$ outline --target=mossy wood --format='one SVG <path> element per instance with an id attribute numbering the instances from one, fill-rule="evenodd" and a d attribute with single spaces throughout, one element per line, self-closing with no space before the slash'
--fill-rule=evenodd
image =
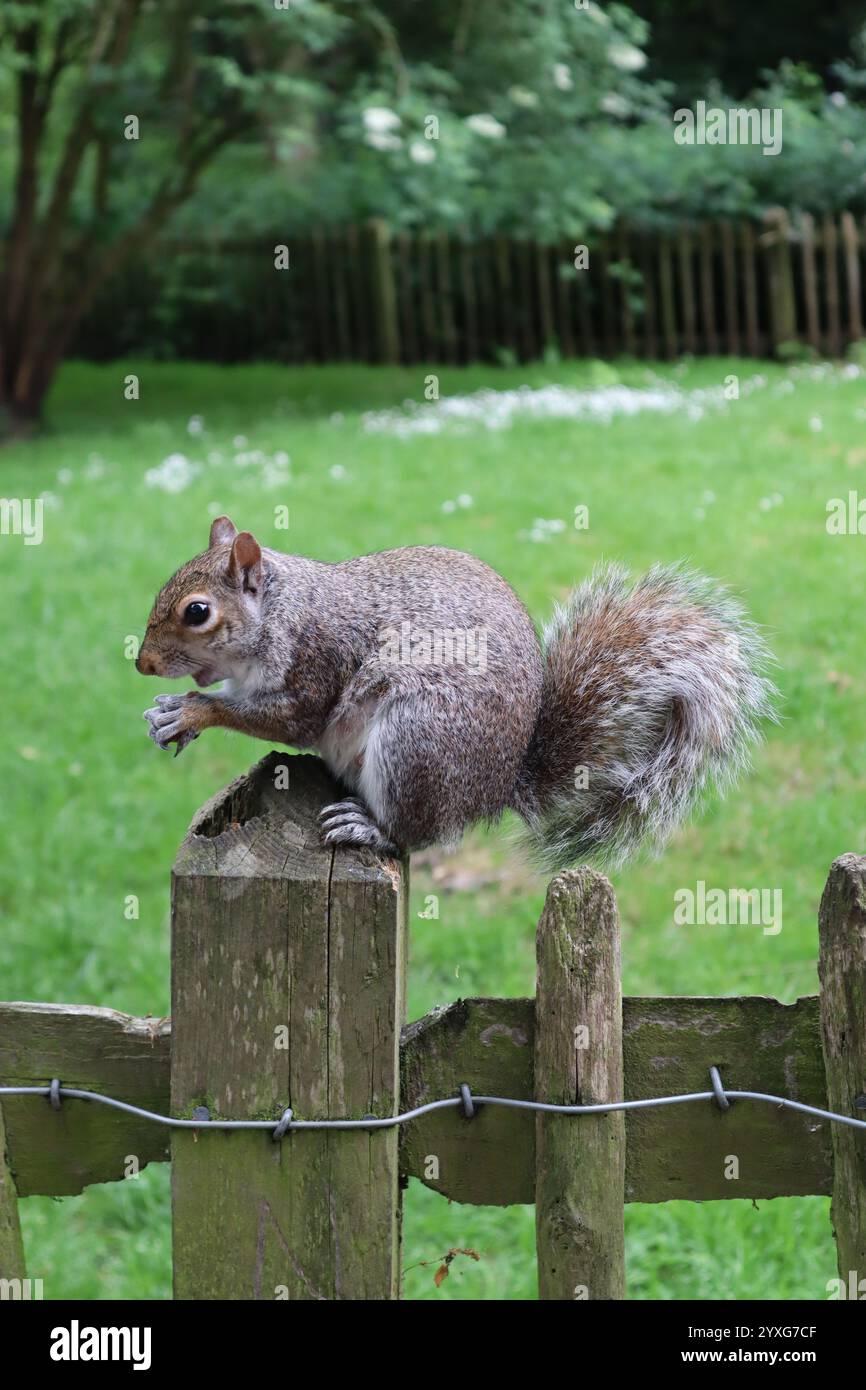
<path id="1" fill-rule="evenodd" d="M 537 976 L 534 1055 L 536 1099 L 555 1104 L 597 1104 L 623 1098 L 622 1021 L 619 921 L 615 897 L 609 881 L 588 868 L 560 873 L 549 886 L 537 934 Z M 539 1299 L 546 1300 L 620 1300 L 625 1298 L 624 1208 L 625 1134 L 623 1113 L 580 1116 L 536 1114 L 535 1205 Z"/>
<path id="2" fill-rule="evenodd" d="M 0 1280 L 24 1279 L 25 1275 L 24 1254 L 20 1228 L 16 1187 L 7 1156 L 3 1108 L 0 1104 Z"/>
<path id="3" fill-rule="evenodd" d="M 710 1090 L 709 1066 L 717 1064 L 726 1087 L 769 1092 L 823 1107 L 827 1102 L 817 997 L 808 997 L 788 1006 L 770 998 L 623 998 L 624 1096 L 631 1099 Z M 724 1114 L 710 1101 L 626 1113 L 626 1201 L 651 1203 L 675 1199 L 703 1200 L 829 1194 L 833 1186 L 830 1123 L 761 1103 L 738 1101 Z M 402 1055 L 402 1107 L 408 1108 L 446 1094 L 464 1080 L 475 1093 L 531 1098 L 535 1095 L 533 1059 L 535 1012 L 533 999 L 467 999 L 435 1011 L 406 1030 Z M 487 1106 L 469 1123 L 452 1110 L 426 1115 L 404 1127 L 401 1148 L 402 1170 L 455 1201 L 482 1204 L 533 1203 L 535 1196 L 535 1116 Z M 431 1153 L 439 1156 L 439 1179 L 426 1178 L 424 1158 Z M 740 1159 L 738 1180 L 726 1178 L 726 1156 L 734 1152 Z"/>
<path id="4" fill-rule="evenodd" d="M 819 916 L 820 944 L 821 1013 L 828 1103 L 836 1111 L 866 1119 L 866 857 L 848 854 L 834 862 L 823 896 Z M 866 1272 L 866 1134 L 851 1127 L 833 1126 L 833 1182 L 831 1216 L 835 1232 L 840 1275 L 847 1285 L 853 1271 L 858 1281 Z"/>
<path id="5" fill-rule="evenodd" d="M 4 1003 L 0 1005 L 0 1085 L 47 1086 L 54 1077 L 72 1089 L 93 1090 L 158 1113 L 168 1113 L 171 1035 L 168 1019 L 136 1018 L 107 1008 L 35 1003 Z M 121 1179 L 130 1171 L 129 1158 L 135 1158 L 138 1168 L 169 1157 L 168 1131 L 143 1119 L 91 1102 L 64 1099 L 59 1114 L 52 1109 L 47 1098 L 5 1097 L 6 1147 L 20 1197 L 39 1194 L 58 1196 L 80 1193 L 88 1184 Z"/>
<path id="6" fill-rule="evenodd" d="M 377 862 L 368 852 L 326 851 L 319 842 L 317 812 L 338 794 L 319 759 L 273 754 L 203 808 L 178 854 L 173 873 L 172 1111 L 185 1117 L 205 1105 L 213 1118 L 275 1118 L 289 1105 L 304 1119 L 393 1115 L 398 1104 L 399 1044 L 404 994 L 405 885 L 401 865 Z M 399 1215 L 397 1131 L 300 1133 L 275 1143 L 268 1132 L 172 1134 L 175 1297 L 187 1299 L 387 1299 L 397 1296 L 399 1276 Z"/>

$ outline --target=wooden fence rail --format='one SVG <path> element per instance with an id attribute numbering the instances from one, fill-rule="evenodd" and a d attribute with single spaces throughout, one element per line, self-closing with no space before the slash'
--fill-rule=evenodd
<path id="1" fill-rule="evenodd" d="M 620 998 L 618 919 L 612 887 L 591 870 L 568 871 L 552 881 L 539 926 L 536 999 L 462 999 L 404 1027 L 407 872 L 404 864 L 377 861 L 365 851 L 325 851 L 318 842 L 315 816 L 335 792 L 319 760 L 273 753 L 202 808 L 181 848 L 173 873 L 173 1019 L 137 1019 L 102 1008 L 24 1003 L 0 1004 L 0 1085 L 46 1086 L 52 1078 L 180 1117 L 274 1119 L 290 1104 L 298 1119 L 387 1117 L 452 1094 L 465 1082 L 474 1094 L 585 1104 L 709 1090 L 709 1066 L 719 1067 L 726 1090 L 758 1090 L 857 1117 L 866 1114 L 866 859 L 847 854 L 833 865 L 819 916 L 821 994 L 787 1005 L 765 998 Z M 175 1297 L 212 1299 L 391 1299 L 399 1296 L 400 1194 L 412 1176 L 455 1201 L 484 1204 L 536 1203 L 540 1297 L 607 1299 L 624 1297 L 623 1203 L 831 1194 L 841 1278 L 866 1271 L 866 1135 L 789 1109 L 742 1101 L 723 1112 L 711 1102 L 574 1118 L 482 1105 L 472 1119 L 451 1107 L 384 1131 L 292 1131 L 278 1144 L 266 1132 L 171 1132 L 126 1112 L 67 1098 L 57 1113 L 44 1098 L 10 1096 L 0 1106 L 0 1279 L 25 1278 L 16 1199 L 34 1194 L 65 1195 L 172 1157 Z"/>
<path id="2" fill-rule="evenodd" d="M 163 347 L 165 315 L 175 300 L 184 307 L 173 330 L 179 354 L 226 361 L 265 357 L 292 362 L 353 361 L 396 364 L 453 364 L 539 360 L 552 351 L 564 357 L 629 355 L 647 359 L 672 358 L 683 353 L 773 356 L 799 348 L 837 357 L 862 336 L 866 310 L 866 220 L 847 212 L 821 218 L 774 209 L 760 222 L 729 220 L 683 225 L 672 231 L 647 232 L 623 224 L 583 246 L 544 244 L 497 235 L 471 241 L 446 232 L 394 232 L 383 221 L 283 238 L 277 232 L 254 241 L 167 243 L 108 288 L 84 328 L 76 350 L 94 356 L 140 349 L 152 339 Z M 128 318 L 126 337 L 117 341 L 117 324 Z"/>

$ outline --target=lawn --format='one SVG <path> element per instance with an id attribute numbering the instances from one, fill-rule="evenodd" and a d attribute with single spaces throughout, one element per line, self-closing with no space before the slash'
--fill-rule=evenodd
<path id="1" fill-rule="evenodd" d="M 168 1013 L 169 866 L 198 804 L 265 751 L 239 735 L 210 731 L 176 762 L 149 743 L 141 713 L 159 687 L 135 673 L 126 638 L 142 632 L 154 591 L 175 567 L 205 545 L 211 516 L 225 511 L 265 543 L 327 560 L 403 544 L 440 544 L 475 551 L 510 580 L 538 619 L 603 557 L 639 568 L 684 557 L 738 590 L 776 652 L 783 713 L 739 789 L 682 830 L 664 856 L 613 875 L 622 913 L 624 990 L 631 994 L 774 994 L 786 1001 L 816 990 L 816 911 L 829 863 L 866 840 L 863 739 L 866 537 L 828 535 L 826 502 L 866 488 L 866 381 L 856 367 L 792 367 L 716 359 L 648 370 L 641 364 L 561 364 L 512 370 L 441 368 L 442 402 L 486 387 L 505 393 L 522 385 L 592 389 L 580 418 L 550 418 L 511 407 L 513 396 L 491 398 L 482 418 L 433 415 L 423 430 L 403 402 L 424 402 L 425 374 L 419 369 L 239 367 L 136 363 L 67 366 L 52 396 L 44 435 L 2 453 L 4 496 L 45 497 L 44 543 L 0 536 L 0 570 L 5 598 L 0 896 L 0 994 L 7 998 L 101 1004 L 136 1013 Z M 629 1295 L 634 1298 L 823 1298 L 836 1269 L 827 1202 L 816 1198 L 627 1208 Z M 459 996 L 533 993 L 534 930 L 545 887 L 498 833 L 474 833 L 457 855 L 414 867 L 409 1017 Z M 30 1199 L 22 1204 L 30 1271 L 55 1298 L 162 1298 L 171 1292 L 168 1170 L 156 1165 L 139 1177 L 64 1200 Z M 406 1197 L 406 1295 L 411 1298 L 534 1298 L 532 1208 L 493 1209 L 453 1206 L 413 1183 Z M 674 925 L 674 892 L 700 878 L 713 885 L 782 889 L 784 929 Z M 429 1262 L 452 1246 L 474 1246 L 483 1259 L 459 1263 L 438 1291 Z M 638 398 L 622 387 L 651 389 L 664 408 L 627 413 Z M 440 920 L 417 917 L 436 874 Z M 123 399 L 126 373 L 140 375 L 140 400 Z M 275 529 L 275 507 L 290 508 L 290 530 Z M 589 508 L 588 530 L 572 524 L 579 504 Z M 140 900 L 139 920 L 124 917 L 129 894 Z M 723 382 L 738 377 L 739 399 L 724 398 Z M 367 411 L 391 411 L 376 429 Z"/>

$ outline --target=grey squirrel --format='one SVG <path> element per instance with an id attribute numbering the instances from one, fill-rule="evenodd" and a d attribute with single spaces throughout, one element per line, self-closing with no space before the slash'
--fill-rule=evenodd
<path id="1" fill-rule="evenodd" d="M 180 752 L 208 726 L 234 729 L 258 738 L 318 751 L 348 795 L 321 812 L 324 843 L 363 845 L 385 855 L 456 841 L 467 827 L 512 809 L 523 818 L 539 863 L 552 870 L 588 860 L 618 865 L 643 845 L 658 848 L 710 783 L 725 783 L 744 766 L 762 716 L 774 717 L 764 644 L 735 601 L 711 582 L 681 567 L 656 567 L 636 583 L 620 567 L 603 567 L 558 609 L 541 642 L 522 602 L 502 577 L 473 555 L 438 547 L 406 547 L 329 564 L 268 549 L 223 516 L 212 522 L 208 550 L 181 567 L 157 595 L 136 664 L 141 673 L 170 678 L 191 676 L 200 688 L 226 682 L 218 692 L 160 695 L 144 714 L 157 745 Z"/>

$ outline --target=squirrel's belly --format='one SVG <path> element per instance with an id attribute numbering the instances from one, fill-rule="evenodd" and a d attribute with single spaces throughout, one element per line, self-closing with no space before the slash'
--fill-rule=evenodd
<path id="1" fill-rule="evenodd" d="M 358 790 L 359 780 L 364 764 L 364 755 L 371 732 L 376 722 L 379 710 L 378 702 L 372 702 L 363 707 L 357 707 L 332 720 L 326 728 L 316 747 L 318 752 L 334 776 L 354 790 Z"/>

